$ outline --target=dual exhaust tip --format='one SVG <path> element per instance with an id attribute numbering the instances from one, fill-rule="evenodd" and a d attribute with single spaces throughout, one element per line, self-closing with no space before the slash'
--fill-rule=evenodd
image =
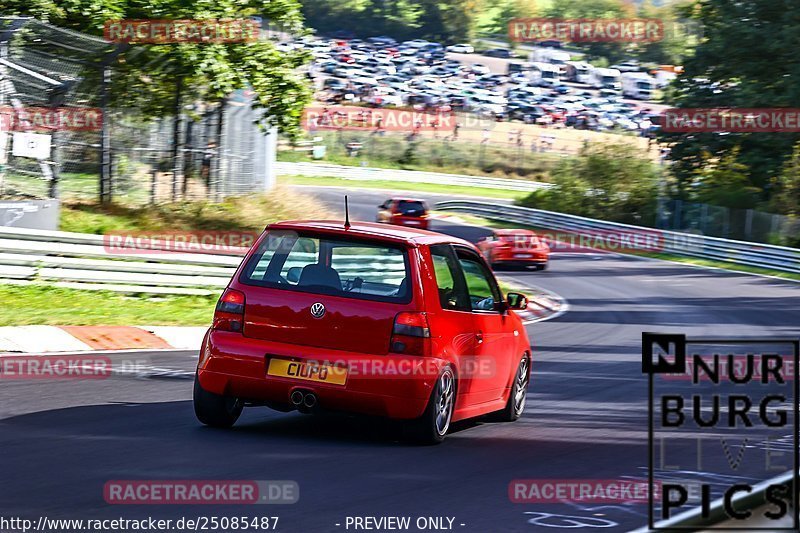
<path id="1" fill-rule="evenodd" d="M 313 409 L 317 404 L 317 397 L 314 393 L 296 390 L 291 393 L 290 399 L 293 405 L 298 408 Z"/>

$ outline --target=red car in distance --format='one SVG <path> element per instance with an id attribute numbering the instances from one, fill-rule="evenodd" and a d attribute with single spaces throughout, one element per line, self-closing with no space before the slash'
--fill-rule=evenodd
<path id="1" fill-rule="evenodd" d="M 544 240 L 539 238 L 534 231 L 519 229 L 499 229 L 477 242 L 477 246 L 484 256 L 487 262 L 494 268 L 505 266 L 527 267 L 532 266 L 539 270 L 543 270 L 548 267 L 550 250 L 549 246 Z"/>
<path id="2" fill-rule="evenodd" d="M 395 198 L 386 200 L 383 204 L 378 206 L 378 211 L 376 219 L 377 222 L 423 229 L 429 229 L 429 214 L 427 205 L 423 200 L 411 198 Z"/>
<path id="3" fill-rule="evenodd" d="M 489 267 L 472 244 L 450 236 L 420 230 L 359 222 L 347 227 L 333 221 L 300 221 L 271 224 L 249 251 L 218 302 L 212 325 L 203 339 L 194 386 L 194 407 L 197 418 L 204 424 L 219 427 L 233 426 L 245 406 L 267 406 L 280 411 L 330 410 L 383 416 L 404 421 L 410 438 L 427 443 L 441 443 L 453 421 L 490 414 L 498 421 L 515 421 L 524 410 L 531 365 L 531 348 L 527 333 L 515 309 L 525 309 L 528 300 L 519 292 L 503 296 Z"/>

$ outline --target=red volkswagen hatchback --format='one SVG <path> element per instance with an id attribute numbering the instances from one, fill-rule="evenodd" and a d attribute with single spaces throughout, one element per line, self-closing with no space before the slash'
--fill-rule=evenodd
<path id="1" fill-rule="evenodd" d="M 514 292 L 503 298 L 494 276 L 474 246 L 465 241 L 428 231 L 371 223 L 357 223 L 347 228 L 335 221 L 305 221 L 271 224 L 248 253 L 218 302 L 212 325 L 204 338 L 195 380 L 194 405 L 197 418 L 206 425 L 225 427 L 235 424 L 244 406 L 265 405 L 281 411 L 335 410 L 405 419 L 414 439 L 433 443 L 442 442 L 452 421 L 493 413 L 498 420 L 515 421 L 523 412 L 531 362 L 530 344 L 522 322 L 513 310 L 526 308 L 526 297 Z"/>

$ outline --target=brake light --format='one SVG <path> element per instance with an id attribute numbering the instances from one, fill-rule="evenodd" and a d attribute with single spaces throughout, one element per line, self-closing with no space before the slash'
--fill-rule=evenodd
<path id="1" fill-rule="evenodd" d="M 245 296 L 242 292 L 231 289 L 226 289 L 219 300 L 216 307 L 213 322 L 212 329 L 226 331 L 241 332 L 244 318 Z"/>
<path id="2" fill-rule="evenodd" d="M 403 354 L 424 356 L 430 354 L 430 331 L 426 313 L 420 312 L 402 312 L 397 315 L 394 322 L 390 344 L 390 352 Z"/>

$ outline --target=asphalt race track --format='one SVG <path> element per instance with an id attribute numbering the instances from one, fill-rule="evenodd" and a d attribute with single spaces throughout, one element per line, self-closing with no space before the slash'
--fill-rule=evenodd
<path id="1" fill-rule="evenodd" d="M 195 420 L 190 399 L 195 353 L 122 353 L 113 358 L 144 361 L 145 375 L 122 375 L 103 380 L 35 382 L 4 381 L 0 387 L 0 457 L 2 461 L 0 516 L 71 518 L 242 516 L 280 516 L 280 532 L 344 531 L 347 516 L 453 517 L 456 532 L 541 531 L 564 528 L 626 531 L 647 523 L 646 505 L 581 506 L 570 504 L 516 504 L 509 501 L 508 486 L 513 479 L 596 479 L 645 478 L 647 462 L 647 380 L 641 372 L 641 331 L 677 332 L 706 337 L 797 336 L 800 319 L 800 287 L 796 283 L 619 256 L 565 254 L 553 258 L 550 269 L 543 272 L 502 272 L 503 277 L 557 292 L 569 301 L 570 311 L 553 320 L 528 326 L 534 349 L 534 375 L 524 417 L 515 424 L 461 423 L 441 447 L 413 447 L 401 442 L 394 424 L 340 416 L 322 417 L 247 408 L 233 431 L 206 429 Z M 107 480 L 162 479 L 297 480 L 301 499 L 294 505 L 254 506 L 149 506 L 107 505 L 102 492 Z M 373 220 L 376 208 L 386 197 L 385 193 L 350 190 L 352 218 Z M 484 230 L 436 222 L 434 228 L 473 239 Z M 341 205 L 341 190 L 331 189 L 316 195 L 332 206 Z M 722 454 L 705 458 L 704 470 L 715 471 Z M 433 202 L 445 196 L 414 193 Z"/>

